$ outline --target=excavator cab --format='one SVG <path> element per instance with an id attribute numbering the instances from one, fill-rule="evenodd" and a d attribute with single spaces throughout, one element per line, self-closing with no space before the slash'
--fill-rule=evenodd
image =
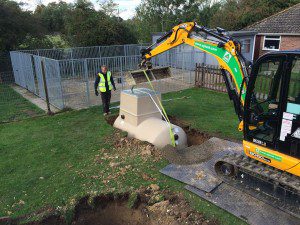
<path id="1" fill-rule="evenodd" d="M 300 51 L 288 51 L 265 54 L 253 66 L 248 85 L 244 111 L 244 132 L 245 140 L 255 144 L 255 149 L 261 149 L 261 146 L 275 151 L 291 157 L 300 159 L 300 69 Z M 260 157 L 260 161 L 273 165 L 272 161 L 285 160 L 279 155 L 272 157 Z M 258 155 L 250 153 L 246 151 L 246 154 L 253 158 Z M 291 164 L 287 165 L 281 164 L 286 169 L 290 166 L 294 166 L 291 159 Z"/>

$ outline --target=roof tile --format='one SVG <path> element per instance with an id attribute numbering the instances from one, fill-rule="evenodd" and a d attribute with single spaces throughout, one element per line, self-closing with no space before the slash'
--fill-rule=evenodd
<path id="1" fill-rule="evenodd" d="M 244 28 L 242 30 L 252 31 L 256 31 L 259 33 L 300 33 L 300 3 L 293 6 L 273 15 L 255 23 Z"/>

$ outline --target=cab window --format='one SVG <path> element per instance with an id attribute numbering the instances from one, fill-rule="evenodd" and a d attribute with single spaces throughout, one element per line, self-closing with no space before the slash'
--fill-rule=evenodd
<path id="1" fill-rule="evenodd" d="M 291 75 L 288 89 L 288 93 L 287 110 L 285 110 L 289 113 L 292 113 L 296 115 L 299 115 L 300 113 L 300 57 L 298 57 L 293 60 L 292 65 Z"/>
<path id="2" fill-rule="evenodd" d="M 293 58 L 291 65 L 291 72 L 287 88 L 287 95 L 286 97 L 287 101 L 286 108 L 284 108 L 279 137 L 278 143 L 277 141 L 278 150 L 293 157 L 300 158 L 300 56 Z"/>
<path id="3" fill-rule="evenodd" d="M 278 126 L 278 115 L 280 107 L 280 98 L 282 79 L 282 70 L 283 62 L 285 58 L 273 58 L 268 58 L 260 64 L 258 69 L 257 76 L 254 86 L 249 107 L 250 115 L 249 120 L 247 124 L 247 128 L 248 137 L 257 140 L 262 143 L 273 145 L 275 136 Z"/>

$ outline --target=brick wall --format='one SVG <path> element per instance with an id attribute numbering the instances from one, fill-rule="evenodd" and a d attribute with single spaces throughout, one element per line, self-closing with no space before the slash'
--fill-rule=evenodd
<path id="1" fill-rule="evenodd" d="M 281 43 L 280 50 L 285 50 L 300 49 L 300 36 L 282 36 L 281 39 Z"/>
<path id="2" fill-rule="evenodd" d="M 300 36 L 293 36 L 289 35 L 291 36 L 281 36 L 280 50 L 287 50 L 300 49 Z M 262 35 L 257 35 L 256 37 L 256 41 L 260 43 L 256 43 L 255 52 L 256 52 L 255 56 L 256 60 L 258 55 L 261 56 L 269 51 L 263 50 L 264 40 L 264 36 Z M 258 52 L 258 54 L 256 53 Z"/>

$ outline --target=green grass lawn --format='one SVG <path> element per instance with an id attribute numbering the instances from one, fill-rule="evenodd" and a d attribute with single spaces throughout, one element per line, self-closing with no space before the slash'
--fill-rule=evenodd
<path id="1" fill-rule="evenodd" d="M 2 84 L 0 84 L 0 123 L 18 120 L 22 120 L 23 119 L 33 117 L 33 116 L 45 114 L 45 112 L 40 109 L 30 102 L 24 98 L 19 94 L 13 90 L 10 86 Z"/>
<path id="2" fill-rule="evenodd" d="M 164 102 L 165 107 L 168 114 L 175 116 L 190 123 L 192 127 L 207 132 L 211 133 L 223 138 L 229 138 L 238 140 L 242 140 L 242 133 L 238 131 L 238 127 L 239 121 L 237 116 L 235 113 L 233 104 L 226 93 L 220 93 L 213 91 L 204 89 L 196 88 L 192 88 L 184 91 L 165 94 L 162 99 L 174 98 L 178 98 L 187 97 L 186 99 L 181 99 L 172 101 L 168 101 Z"/>
<path id="3" fill-rule="evenodd" d="M 154 161 L 152 157 L 145 160 L 138 155 L 133 157 L 127 153 L 118 158 L 114 157 L 105 157 L 105 152 L 112 156 L 119 154 L 108 141 L 114 139 L 113 128 L 106 123 L 99 106 L 77 111 L 72 111 L 58 114 L 54 116 L 41 117 L 15 122 L 0 125 L 0 172 L 0 216 L 6 216 L 17 217 L 47 207 L 59 208 L 71 204 L 74 200 L 91 193 L 124 192 L 134 190 L 142 186 L 147 186 L 154 182 L 164 189 L 168 188 L 175 192 L 179 191 L 183 192 L 192 205 L 208 218 L 216 218 L 222 224 L 243 224 L 243 222 L 230 214 L 184 190 L 184 184 L 160 174 L 159 170 L 168 164 L 165 160 Z M 221 136 L 239 139 L 241 137 L 236 130 L 237 120 L 227 96 L 223 94 L 201 89 L 191 89 L 177 93 L 168 93 L 164 98 L 175 98 L 183 96 L 192 96 L 184 100 L 176 100 L 165 103 L 167 112 L 191 123 L 193 127 L 212 133 L 217 133 Z M 130 165 L 131 169 L 127 170 L 122 176 L 113 179 L 110 177 L 119 172 L 118 170 L 109 166 L 111 162 L 120 162 L 123 169 Z M 156 180 L 152 181 L 142 178 L 145 173 Z"/>
<path id="4" fill-rule="evenodd" d="M 1 157 L 0 162 L 1 180 L 5 180 L 0 189 L 0 215 L 5 215 L 10 210 L 14 216 L 21 215 L 30 211 L 38 209 L 46 205 L 50 204 L 58 206 L 66 203 L 70 197 L 82 194 L 89 189 L 84 186 L 88 180 L 80 176 L 80 173 L 91 174 L 97 169 L 93 163 L 93 158 L 97 153 L 100 148 L 109 148 L 109 145 L 102 143 L 108 135 L 113 131 L 112 127 L 107 125 L 100 113 L 99 109 L 93 108 L 93 109 L 69 112 L 64 113 L 49 117 L 35 118 L 14 123 L 0 125 L 1 143 L 0 141 Z M 21 200 L 26 203 L 20 208 L 15 208 L 12 206 Z"/>

